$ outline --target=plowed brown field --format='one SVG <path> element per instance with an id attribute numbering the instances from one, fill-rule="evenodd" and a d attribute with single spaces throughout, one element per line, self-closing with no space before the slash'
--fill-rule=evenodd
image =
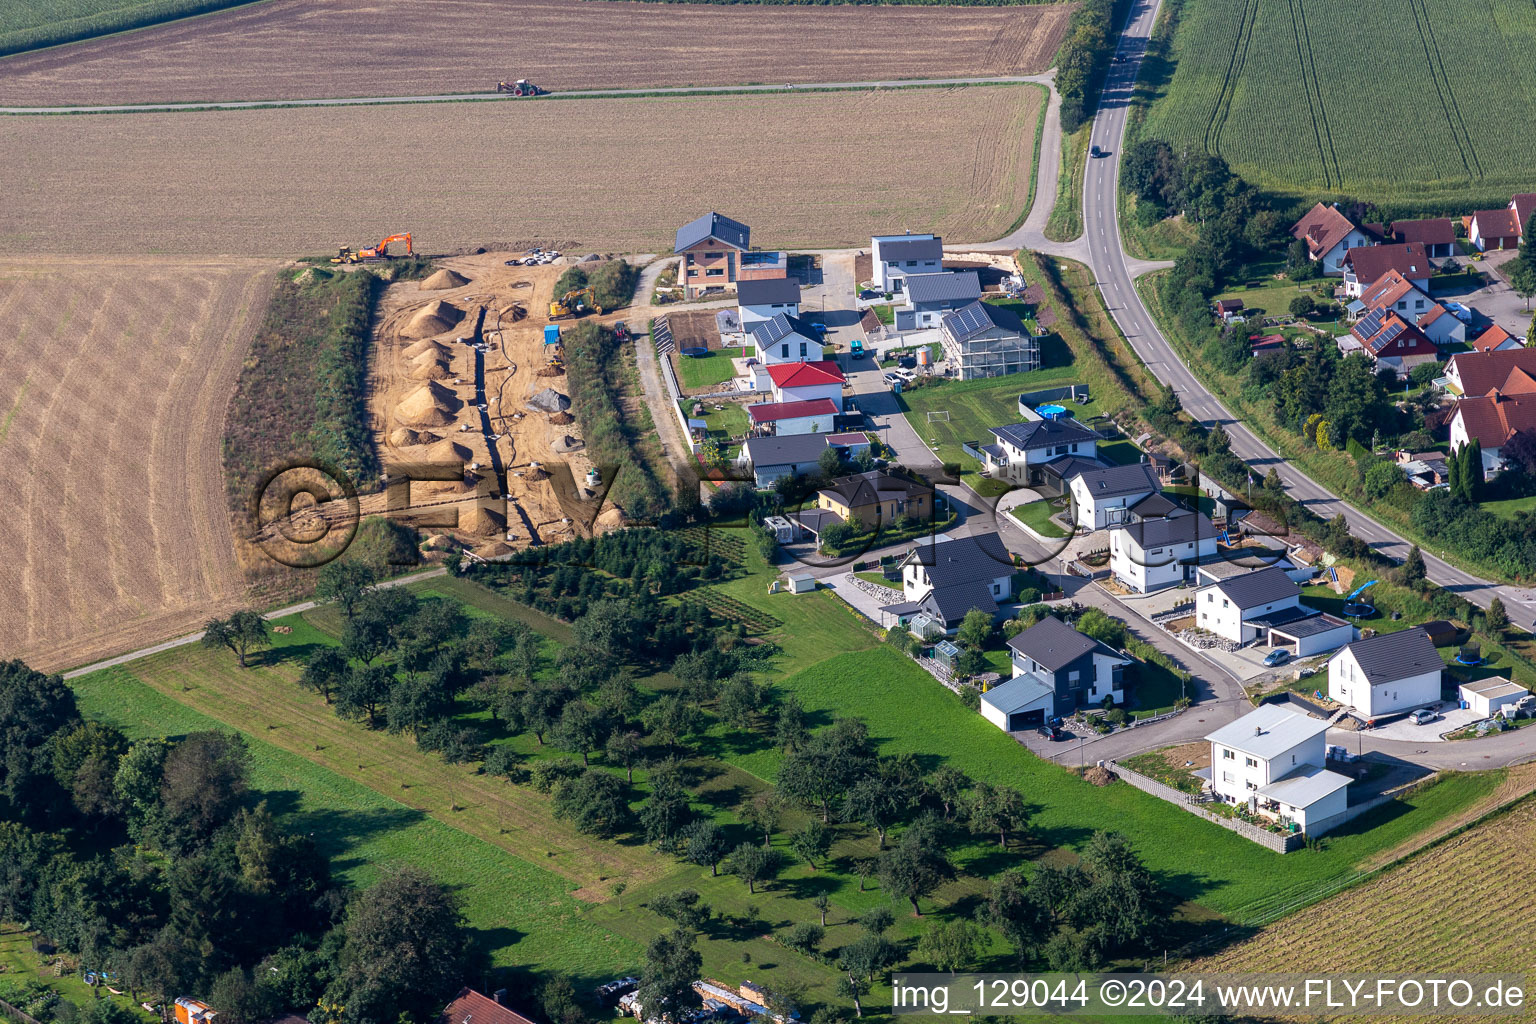
<path id="1" fill-rule="evenodd" d="M 237 601 L 243 589 L 230 538 L 220 457 L 223 415 L 256 321 L 271 289 L 273 263 L 248 259 L 207 262 L 145 258 L 111 260 L 0 259 L 0 509 L 0 658 L 21 657 L 38 669 L 55 670 L 188 631 Z"/>
<path id="2" fill-rule="evenodd" d="M 603 2 L 588 0 L 275 0 L 257 6 L 0 60 L 0 106 L 313 98 L 490 91 L 500 79 L 523 77 L 551 90 L 1031 74 L 1049 66 L 1074 4 L 1006 7 L 781 6 Z"/>
<path id="3" fill-rule="evenodd" d="M 1529 800 L 1371 881 L 1289 917 L 1225 952 L 1190 965 L 1193 971 L 1296 972 L 1314 971 L 1399 973 L 1422 977 L 1451 973 L 1526 973 L 1536 961 L 1536 932 L 1529 923 L 1530 908 L 1536 905 L 1536 881 L 1518 866 L 1525 863 L 1536 840 L 1536 804 Z M 1529 790 L 1530 766 L 1510 770 Z M 1381 1021 L 1381 1016 L 1357 1019 Z"/>
<path id="4" fill-rule="evenodd" d="M 11 184 L 0 214 L 0 252 L 223 253 L 284 256 L 329 251 L 392 231 L 413 231 L 418 250 L 437 252 L 496 242 L 555 243 L 568 250 L 670 252 L 676 227 L 712 207 L 751 224 L 757 245 L 792 247 L 866 244 L 871 233 L 911 228 L 959 239 L 990 239 L 1005 233 L 1027 204 L 1043 86 L 1021 85 L 887 91 L 575 100 L 524 104 L 466 103 L 6 119 L 0 179 Z"/>

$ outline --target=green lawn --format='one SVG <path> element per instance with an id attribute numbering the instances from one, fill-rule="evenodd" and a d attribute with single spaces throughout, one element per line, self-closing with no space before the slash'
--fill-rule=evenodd
<path id="1" fill-rule="evenodd" d="M 1076 133 L 1063 133 L 1061 161 L 1055 204 L 1043 232 L 1048 239 L 1059 242 L 1072 241 L 1082 235 L 1083 182 L 1085 178 L 1092 122 L 1083 125 Z"/>
<path id="2" fill-rule="evenodd" d="M 733 356 L 741 352 L 737 349 L 711 350 L 707 355 L 699 357 L 677 355 L 680 382 L 685 390 L 710 388 L 731 380 L 735 375 Z"/>
<path id="3" fill-rule="evenodd" d="M 251 784 L 294 831 L 312 834 L 339 874 L 355 885 L 366 885 L 387 865 L 409 863 L 420 865 L 463 897 L 465 917 L 481 949 L 497 964 L 564 970 L 590 980 L 634 965 L 639 946 L 580 916 L 584 905 L 570 894 L 574 886 L 562 877 L 451 826 L 407 803 L 393 800 L 364 785 L 264 740 L 269 731 L 251 722 L 227 721 L 205 716 L 142 683 L 136 673 L 167 659 L 164 654 L 135 664 L 135 672 L 120 666 L 72 682 L 84 715 L 114 724 L 132 737 L 183 735 L 196 730 L 232 728 L 244 733 L 252 752 Z"/>
<path id="4" fill-rule="evenodd" d="M 881 324 L 889 326 L 894 324 L 895 320 L 895 306 L 892 304 L 878 304 L 870 307 L 874 312 Z"/>
<path id="5" fill-rule="evenodd" d="M 749 428 L 749 419 L 744 405 L 734 402 L 711 403 L 707 397 L 700 399 L 704 406 L 704 415 L 694 417 L 690 411 L 695 403 L 694 399 L 685 398 L 683 404 L 684 411 L 689 413 L 690 418 L 703 419 L 707 425 L 707 432 L 709 436 L 723 443 L 730 438 L 744 436 Z M 715 404 L 720 405 L 719 409 L 714 408 Z"/>
<path id="6" fill-rule="evenodd" d="M 1518 513 L 1530 511 L 1536 508 L 1536 495 L 1519 498 L 1483 502 L 1482 507 L 1486 510 L 1504 518 L 1513 520 Z"/>
<path id="7" fill-rule="evenodd" d="M 1065 503 L 1057 504 L 1058 499 L 1042 499 L 1015 506 L 1010 510 L 1010 514 L 1041 536 L 1052 538 L 1063 538 L 1069 536 L 1069 532 L 1056 523 L 1050 517 L 1065 507 Z"/>

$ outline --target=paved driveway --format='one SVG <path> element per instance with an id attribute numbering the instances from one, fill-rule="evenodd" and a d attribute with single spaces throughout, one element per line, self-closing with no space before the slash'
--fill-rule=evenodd
<path id="1" fill-rule="evenodd" d="M 1443 734 L 1455 731 L 1485 717 L 1471 709 L 1452 708 L 1445 711 L 1440 719 L 1420 726 L 1405 718 L 1366 731 L 1365 735 L 1375 739 L 1411 743 L 1444 742 Z"/>
<path id="2" fill-rule="evenodd" d="M 1519 254 L 1515 249 L 1486 254 L 1484 260 L 1475 263 L 1467 259 L 1461 260 L 1465 266 L 1483 269 L 1491 282 L 1479 289 L 1467 293 L 1444 292 L 1431 288 L 1435 298 L 1453 299 L 1471 307 L 1488 320 L 1502 327 L 1522 340 L 1533 318 L 1523 311 L 1526 303 L 1512 291 L 1503 275 L 1503 267 Z M 1471 332 L 1477 328 L 1469 328 L 1469 341 L 1475 336 Z"/>

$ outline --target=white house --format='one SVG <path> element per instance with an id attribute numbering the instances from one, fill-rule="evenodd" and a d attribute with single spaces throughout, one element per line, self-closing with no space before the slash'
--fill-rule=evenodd
<path id="1" fill-rule="evenodd" d="M 1078 528 L 1091 531 L 1108 528 L 1125 522 L 1130 518 L 1129 507 L 1161 490 L 1153 468 L 1143 463 L 1111 466 L 1079 473 L 1070 480 L 1069 487 L 1073 499 Z"/>
<path id="2" fill-rule="evenodd" d="M 1042 466 L 1062 458 L 1077 458 L 1094 466 L 1098 465 L 1096 447 L 1099 435 L 1069 418 L 1032 420 L 991 429 L 996 441 L 981 448 L 986 474 L 997 479 L 1032 486 L 1043 482 Z"/>
<path id="3" fill-rule="evenodd" d="M 744 280 L 739 282 L 737 288 L 739 317 L 742 324 L 749 329 L 752 324 L 779 316 L 798 317 L 800 313 L 801 291 L 799 282 L 791 278 L 761 280 Z"/>
<path id="4" fill-rule="evenodd" d="M 1466 324 L 1440 303 L 1432 301 L 1429 309 L 1418 318 L 1417 325 L 1427 338 L 1438 347 L 1458 345 L 1466 342 Z"/>
<path id="5" fill-rule="evenodd" d="M 754 321 L 744 325 L 753 343 L 758 360 L 765 365 L 772 366 L 778 364 L 820 360 L 824 352 L 819 333 L 798 316 L 779 313 L 769 318 Z"/>
<path id="6" fill-rule="evenodd" d="M 1305 833 L 1316 834 L 1337 823 L 1347 808 L 1348 777 L 1326 769 L 1326 722 L 1279 704 L 1267 704 L 1206 736 L 1211 745 L 1210 787 L 1221 800 L 1248 805 L 1251 810 L 1300 827 Z"/>
<path id="7" fill-rule="evenodd" d="M 872 284 L 875 291 L 898 293 L 903 291 L 904 279 L 911 275 L 936 273 L 942 271 L 942 240 L 933 234 L 910 234 L 875 236 L 871 238 L 872 268 Z"/>
<path id="8" fill-rule="evenodd" d="M 1347 644 L 1328 660 L 1328 696 L 1369 720 L 1440 701 L 1443 662 L 1427 632 L 1418 627 L 1394 633 L 1383 633 Z"/>
<path id="9" fill-rule="evenodd" d="M 912 275 L 905 279 L 907 305 L 895 309 L 895 331 L 906 331 L 939 327 L 945 314 L 976 302 L 981 298 L 982 290 L 977 271 L 953 271 Z"/>
<path id="10" fill-rule="evenodd" d="M 1118 526 L 1110 530 L 1110 565 L 1113 577 L 1135 592 L 1145 593 L 1191 581 L 1199 561 L 1216 557 L 1216 533 L 1210 519 L 1202 514 L 1179 510 L 1167 517 L 1148 519 Z"/>
<path id="11" fill-rule="evenodd" d="M 1267 635 L 1267 625 L 1255 621 L 1266 615 L 1300 606 L 1300 591 L 1296 584 L 1279 568 L 1270 567 L 1230 577 L 1198 590 L 1195 595 L 1198 626 L 1234 643 L 1246 643 Z"/>
<path id="12" fill-rule="evenodd" d="M 1531 693 L 1528 689 L 1503 677 L 1494 677 L 1459 685 L 1459 697 L 1466 702 L 1469 708 L 1482 717 L 1491 717 L 1504 708 L 1515 705 Z"/>
<path id="13" fill-rule="evenodd" d="M 883 622 L 904 622 L 921 612 L 942 625 L 946 632 L 953 633 L 968 612 L 977 608 L 995 616 L 1001 605 L 1013 600 L 1012 582 L 1015 569 L 1011 556 L 996 533 L 954 538 L 942 535 L 922 539 L 901 561 L 903 602 L 881 608 Z"/>
<path id="14" fill-rule="evenodd" d="M 825 433 L 833 429 L 838 410 L 835 404 L 826 398 L 786 403 L 759 403 L 745 407 L 752 427 L 756 432 L 765 433 L 770 432 L 780 436 Z"/>
<path id="15" fill-rule="evenodd" d="M 1014 678 L 982 694 L 982 715 L 1006 731 L 1017 731 L 1041 724 L 1052 716 L 1069 714 L 1081 707 L 1099 707 L 1107 700 L 1118 706 L 1124 702 L 1123 670 L 1133 660 L 1097 640 L 1084 635 L 1054 616 L 1047 616 L 1008 642 Z"/>
<path id="16" fill-rule="evenodd" d="M 1344 292 L 1348 296 L 1358 298 L 1393 270 L 1419 290 L 1427 294 L 1433 267 L 1423 245 L 1416 242 L 1385 245 L 1370 244 L 1348 250 L 1345 255 L 1343 267 Z"/>
<path id="17" fill-rule="evenodd" d="M 841 412 L 843 408 L 843 390 L 846 378 L 834 361 L 819 360 L 776 364 L 768 366 L 774 402 L 784 403 L 830 399 Z"/>
<path id="18" fill-rule="evenodd" d="M 1374 244 L 1377 239 L 1354 224 L 1333 206 L 1319 202 L 1293 226 L 1291 234 L 1295 238 L 1306 242 L 1311 260 L 1321 263 L 1324 275 L 1342 275 L 1345 256 L 1350 249 Z"/>

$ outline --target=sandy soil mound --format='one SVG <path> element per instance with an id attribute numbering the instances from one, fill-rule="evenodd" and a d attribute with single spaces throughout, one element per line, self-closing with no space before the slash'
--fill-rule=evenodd
<path id="1" fill-rule="evenodd" d="M 553 414 L 563 412 L 569 409 L 571 404 L 569 397 L 550 388 L 546 388 L 529 398 L 527 404 L 529 408 L 541 412 Z"/>
<path id="2" fill-rule="evenodd" d="M 448 359 L 451 355 L 452 350 L 448 346 L 430 339 L 424 339 L 406 347 L 403 352 L 406 357 L 413 359 L 419 358 L 425 355 L 430 355 L 435 358 Z"/>
<path id="3" fill-rule="evenodd" d="M 492 544 L 475 549 L 475 554 L 482 558 L 493 559 L 508 556 L 515 550 L 503 541 L 499 541 Z"/>
<path id="4" fill-rule="evenodd" d="M 470 449 L 451 440 L 444 439 L 431 446 L 426 453 L 436 461 L 446 462 L 455 460 L 465 463 L 471 462 L 472 454 Z"/>
<path id="5" fill-rule="evenodd" d="M 477 504 L 466 514 L 460 514 L 460 530 L 483 536 L 494 536 L 504 533 L 506 521 L 502 514 Z"/>
<path id="6" fill-rule="evenodd" d="M 441 380 L 448 379 L 453 375 L 446 362 L 428 357 L 417 361 L 413 366 L 408 375 L 412 380 Z"/>
<path id="7" fill-rule="evenodd" d="M 550 474 L 537 463 L 533 463 L 525 470 L 523 475 L 525 480 L 532 481 L 540 481 L 549 479 Z"/>
<path id="8" fill-rule="evenodd" d="M 445 426 L 453 421 L 453 414 L 462 404 L 453 392 L 435 382 L 428 382 L 406 396 L 395 409 L 395 417 L 405 426 Z"/>
<path id="9" fill-rule="evenodd" d="M 394 447 L 399 448 L 416 446 L 431 443 L 438 440 L 438 436 L 429 432 L 412 430 L 401 426 L 389 435 L 389 443 Z"/>
<path id="10" fill-rule="evenodd" d="M 617 507 L 613 506 L 600 513 L 594 524 L 594 533 L 599 535 L 616 530 L 625 528 L 629 522 L 623 510 Z"/>
<path id="11" fill-rule="evenodd" d="M 1115 776 L 1108 770 L 1099 766 L 1095 766 L 1086 770 L 1083 775 L 1084 779 L 1094 785 L 1101 787 L 1106 786 L 1115 780 Z"/>
<path id="12" fill-rule="evenodd" d="M 562 411 L 548 416 L 548 422 L 553 425 L 567 425 L 575 421 L 575 417 L 567 411 Z"/>
<path id="13" fill-rule="evenodd" d="M 414 339 L 423 339 L 449 331 L 463 319 L 464 313 L 459 308 L 441 300 L 434 300 L 415 313 L 409 320 L 400 334 L 404 337 Z"/>
<path id="14" fill-rule="evenodd" d="M 578 439 L 569 435 L 565 435 L 558 438 L 553 442 L 552 446 L 555 451 L 562 453 L 568 453 L 584 447 L 584 443 Z"/>
<path id="15" fill-rule="evenodd" d="M 469 279 L 449 269 L 445 268 L 439 270 L 426 278 L 422 281 L 420 287 L 425 290 L 445 290 L 460 287 L 469 283 Z"/>

